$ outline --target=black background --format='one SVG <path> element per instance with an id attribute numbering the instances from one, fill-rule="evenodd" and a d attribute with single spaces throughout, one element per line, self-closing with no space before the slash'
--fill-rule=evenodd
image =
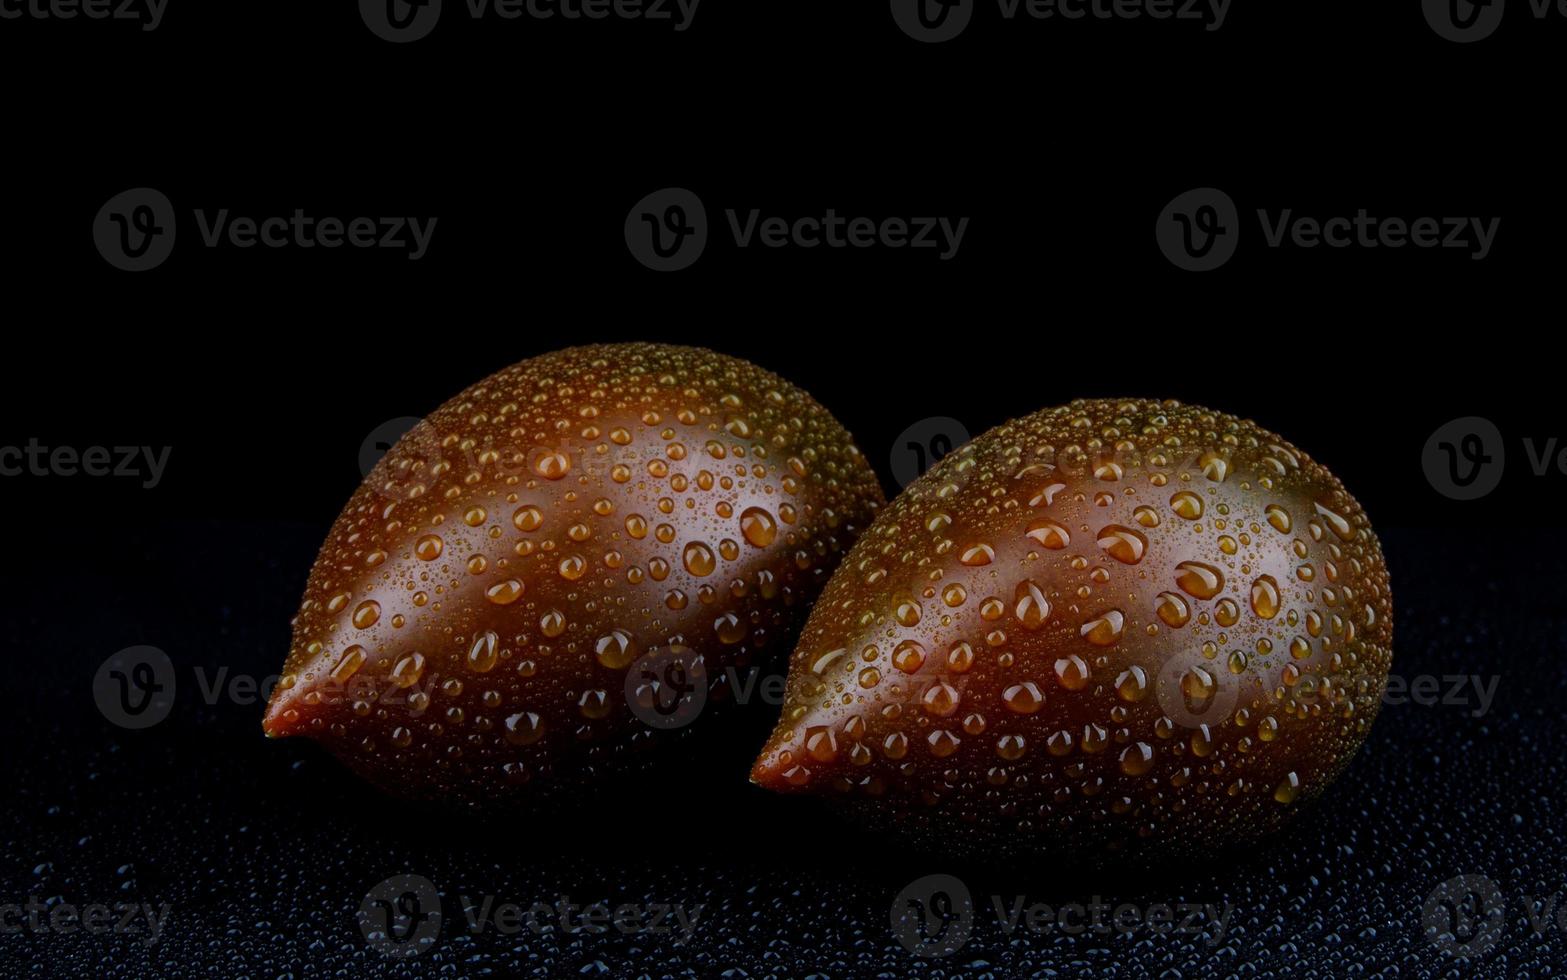
<path id="1" fill-rule="evenodd" d="M 1531 475 L 1521 440 L 1565 437 L 1556 342 L 1564 196 L 1553 134 L 1565 18 L 1535 23 L 1518 2 L 1495 38 L 1460 46 L 1436 37 L 1412 0 L 1364 6 L 1235 2 L 1221 31 L 1183 23 L 1001 23 L 988 5 L 959 40 L 920 46 L 896 30 L 884 4 L 705 3 L 688 32 L 648 23 L 470 22 L 452 2 L 432 37 L 401 47 L 375 38 L 349 3 L 172 3 L 158 32 L 117 23 L 0 21 L 5 106 L 3 251 L 7 333 L 0 444 L 172 446 L 164 482 L 27 476 L 0 479 L 5 506 L 6 790 L 0 825 L 0 901 L 170 902 L 164 938 L 0 935 L 0 975 L 482 975 L 489 973 L 782 976 L 1276 973 L 1552 975 L 1567 961 L 1561 930 L 1532 931 L 1525 897 L 1567 894 L 1561 759 L 1563 474 Z M 809 800 L 777 800 L 744 783 L 744 764 L 771 723 L 765 704 L 685 771 L 607 793 L 580 812 L 481 822 L 383 801 L 310 744 L 262 740 L 259 705 L 188 697 L 197 668 L 264 677 L 278 669 L 313 552 L 359 478 L 359 443 L 383 420 L 425 413 L 467 384 L 519 359 L 575 343 L 623 339 L 700 344 L 757 361 L 811 391 L 854 433 L 888 488 L 897 435 L 926 416 L 956 416 L 973 432 L 1075 396 L 1169 396 L 1256 418 L 1328 464 L 1367 508 L 1394 573 L 1396 673 L 1496 675 L 1498 701 L 1484 718 L 1461 706 L 1390 705 L 1343 781 L 1288 832 L 1257 851 L 1129 880 L 967 867 L 864 837 Z M 200 249 L 190 210 L 226 208 L 238 213 L 440 217 L 429 254 Z M 1501 216 L 1496 250 L 1481 263 L 1460 252 L 1263 249 L 1251 213 L 1288 207 L 1306 215 Z M 771 214 L 969 217 L 962 252 L 738 250 L 723 240 L 723 208 Z M 990 893 L 1039 901 L 1232 902 L 1235 918 L 1218 944 L 1155 936 L 1002 936 L 988 910 Z M 694 940 L 461 932 L 459 897 L 488 894 L 503 902 L 625 900 L 706 905 Z M 934 965 L 910 958 L 888 928 L 888 903 L 913 878 L 956 870 L 983 905 L 973 941 Z M 105 656 L 139 642 L 165 649 L 188 683 L 169 721 L 148 732 L 123 732 L 98 715 L 88 687 Z M 435 950 L 394 966 L 367 948 L 354 916 L 370 885 L 403 872 L 438 883 L 449 921 Z M 1227 190 L 1249 224 L 1235 260 L 1208 275 L 1180 272 L 1155 247 L 1153 223 L 1170 198 L 1199 185 Z M 114 270 L 95 252 L 89 226 L 106 199 L 138 185 L 163 190 L 181 213 L 181 241 L 167 265 L 137 276 Z M 689 187 L 706 202 L 717 239 L 692 269 L 655 275 L 631 258 L 620 228 L 635 201 L 665 186 Z M 1470 414 L 1493 420 L 1509 451 L 1502 485 L 1479 502 L 1449 501 L 1423 478 L 1420 450 L 1437 426 Z M 1435 886 L 1460 873 L 1492 877 L 1508 901 L 1504 937 L 1479 960 L 1456 963 L 1422 932 L 1422 903 Z"/>

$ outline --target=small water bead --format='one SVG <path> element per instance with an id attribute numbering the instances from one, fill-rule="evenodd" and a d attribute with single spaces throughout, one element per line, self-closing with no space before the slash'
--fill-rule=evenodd
<path id="1" fill-rule="evenodd" d="M 918 672 L 924 665 L 927 655 L 925 648 L 918 642 L 911 640 L 905 640 L 895 648 L 892 658 L 893 665 L 906 674 L 913 674 Z"/>
<path id="2" fill-rule="evenodd" d="M 907 754 L 908 738 L 900 732 L 894 732 L 885 737 L 882 744 L 883 753 L 887 759 L 900 760 Z"/>
<path id="3" fill-rule="evenodd" d="M 1152 746 L 1140 741 L 1126 747 L 1120 755 L 1119 764 L 1121 771 L 1129 776 L 1141 776 L 1146 774 L 1153 768 L 1154 754 Z"/>
<path id="4" fill-rule="evenodd" d="M 1214 619 L 1220 626 L 1227 627 L 1233 626 L 1238 622 L 1240 613 L 1238 604 L 1231 599 L 1226 598 L 1219 601 L 1214 608 Z"/>
<path id="5" fill-rule="evenodd" d="M 989 544 L 976 544 L 965 549 L 960 556 L 960 562 L 966 566 L 977 567 L 991 564 L 995 556 L 994 550 Z"/>
<path id="6" fill-rule="evenodd" d="M 1262 575 L 1255 580 L 1251 588 L 1250 601 L 1254 613 L 1264 619 L 1273 619 L 1279 611 L 1281 600 L 1279 588 L 1275 579 L 1268 575 Z"/>
<path id="7" fill-rule="evenodd" d="M 1158 513 L 1154 508 L 1147 505 L 1140 505 L 1133 510 L 1133 519 L 1141 526 L 1150 530 L 1160 525 L 1160 519 Z"/>
<path id="8" fill-rule="evenodd" d="M 1026 715 L 1036 713 L 1044 703 L 1044 695 L 1033 681 L 1025 681 L 1005 688 L 1002 697 L 1005 706 L 1014 713 Z"/>
<path id="9" fill-rule="evenodd" d="M 1170 627 L 1177 628 L 1184 626 L 1190 620 L 1190 606 L 1182 596 L 1168 591 L 1155 596 L 1155 610 L 1160 620 Z"/>
<path id="10" fill-rule="evenodd" d="M 958 641 L 948 652 L 948 669 L 955 673 L 963 673 L 972 668 L 975 658 L 971 645 L 965 641 Z"/>
<path id="11" fill-rule="evenodd" d="M 1111 646 L 1119 642 L 1124 633 L 1124 615 L 1118 610 L 1110 610 L 1098 617 L 1083 624 L 1080 628 L 1080 635 L 1091 644 L 1102 647 Z"/>
<path id="12" fill-rule="evenodd" d="M 1201 517 L 1203 513 L 1203 503 L 1201 497 L 1191 491 L 1180 491 L 1173 495 L 1170 500 L 1171 508 L 1178 516 L 1188 520 L 1195 520 Z"/>
<path id="13" fill-rule="evenodd" d="M 424 671 L 426 663 L 425 657 L 417 651 L 400 657 L 394 664 L 388 677 L 399 689 L 407 689 L 419 681 Z"/>
<path id="14" fill-rule="evenodd" d="M 918 624 L 922 616 L 922 607 L 918 601 L 911 599 L 904 599 L 897 606 L 894 612 L 894 618 L 901 625 L 905 627 L 912 627 Z"/>
<path id="15" fill-rule="evenodd" d="M 1266 519 L 1270 526 L 1280 533 L 1289 533 L 1292 528 L 1292 520 L 1287 510 L 1278 504 L 1270 504 L 1265 509 Z"/>
<path id="16" fill-rule="evenodd" d="M 1276 802 L 1287 805 L 1294 802 L 1298 795 L 1301 783 L 1298 774 L 1292 771 L 1287 774 L 1274 790 L 1273 797 Z"/>
<path id="17" fill-rule="evenodd" d="M 352 617 L 353 626 L 362 630 L 372 627 L 379 621 L 381 610 L 379 603 L 373 600 L 366 600 L 357 606 Z"/>
<path id="18" fill-rule="evenodd" d="M 998 757 L 1006 761 L 1015 761 L 1021 758 L 1025 754 L 1026 744 L 1024 736 L 1015 734 L 1001 735 L 996 742 L 996 752 Z"/>
<path id="19" fill-rule="evenodd" d="M 1036 631 L 1047 623 L 1051 612 L 1051 605 L 1040 588 L 1033 581 L 1024 581 L 1016 586 L 1014 601 L 1014 611 L 1017 619 L 1027 630 Z"/>
<path id="20" fill-rule="evenodd" d="M 811 671 L 818 676 L 823 676 L 835 665 L 843 661 L 847 654 L 847 650 L 843 648 L 838 648 L 820 655 L 811 665 Z"/>
<path id="21" fill-rule="evenodd" d="M 339 658 L 330 671 L 330 675 L 337 684 L 344 684 L 354 676 L 364 664 L 367 658 L 367 652 L 363 646 L 354 645 L 347 648 Z"/>
<path id="22" fill-rule="evenodd" d="M 1217 691 L 1217 681 L 1205 668 L 1195 666 L 1190 668 L 1182 675 L 1180 683 L 1181 691 L 1189 706 L 1202 705 L 1212 699 Z"/>
<path id="23" fill-rule="evenodd" d="M 481 507 L 475 506 L 468 509 L 463 516 L 464 522 L 471 527 L 477 527 L 484 524 L 488 516 L 486 510 Z"/>
<path id="24" fill-rule="evenodd" d="M 959 747 L 961 740 L 955 735 L 945 730 L 938 730 L 930 733 L 926 738 L 932 755 L 938 758 L 945 758 L 951 756 Z"/>
<path id="25" fill-rule="evenodd" d="M 1142 701 L 1147 695 L 1149 688 L 1148 674 L 1141 666 L 1133 665 L 1121 673 L 1117 679 L 1116 686 L 1118 696 L 1124 701 L 1134 703 Z"/>
<path id="26" fill-rule="evenodd" d="M 600 689 L 591 689 L 583 692 L 577 702 L 579 711 L 582 716 L 590 720 L 600 720 L 607 717 L 611 713 L 612 709 L 608 691 Z"/>
<path id="27" fill-rule="evenodd" d="M 491 603 L 497 605 L 508 605 L 514 602 L 524 594 L 525 588 L 524 583 L 518 579 L 509 579 L 490 586 L 485 592 L 486 599 Z"/>
<path id="28" fill-rule="evenodd" d="M 947 586 L 942 593 L 943 602 L 949 607 L 956 608 L 962 605 L 966 601 L 967 591 L 962 585 L 954 583 Z"/>
<path id="29" fill-rule="evenodd" d="M 440 557 L 444 549 L 444 540 L 436 534 L 427 534 L 417 539 L 414 550 L 416 557 L 424 561 L 432 561 Z"/>
<path id="30" fill-rule="evenodd" d="M 949 716 L 956 711 L 962 696 L 957 689 L 944 681 L 938 681 L 927 688 L 921 698 L 924 709 L 928 714 L 939 717 Z"/>
<path id="31" fill-rule="evenodd" d="M 743 537 L 755 547 L 763 548 L 772 544 L 777 535 L 777 522 L 767 510 L 757 507 L 749 507 L 741 513 L 741 528 Z"/>
<path id="32" fill-rule="evenodd" d="M 1105 527 L 1098 533 L 1097 544 L 1110 556 L 1123 564 L 1134 565 L 1141 561 L 1147 549 L 1147 538 L 1140 532 L 1124 526 L 1111 524 Z"/>
<path id="33" fill-rule="evenodd" d="M 467 665 L 471 670 L 481 673 L 486 673 L 493 669 L 497 662 L 499 641 L 498 635 L 492 631 L 487 631 L 477 636 L 467 653 Z"/>
<path id="34" fill-rule="evenodd" d="M 717 560 L 713 552 L 706 544 L 699 542 L 692 542 L 685 546 L 682 557 L 684 566 L 687 572 L 698 577 L 704 577 L 713 573 L 717 565 Z"/>
<path id="35" fill-rule="evenodd" d="M 749 630 L 749 625 L 732 611 L 723 614 L 714 621 L 714 630 L 721 643 L 731 645 L 739 643 L 747 637 Z"/>
<path id="36" fill-rule="evenodd" d="M 1176 584 L 1184 591 L 1196 598 L 1205 600 L 1213 598 L 1223 589 L 1224 580 L 1221 571 L 1216 567 L 1196 561 L 1186 561 L 1176 565 Z"/>
<path id="37" fill-rule="evenodd" d="M 1090 723 L 1083 726 L 1080 744 L 1080 749 L 1084 754 L 1093 755 L 1101 753 L 1109 746 L 1109 730 L 1103 726 L 1094 723 Z"/>
<path id="38" fill-rule="evenodd" d="M 536 474 L 549 480 L 560 480 L 569 473 L 572 464 L 569 456 L 558 450 L 542 452 L 535 460 L 533 468 Z"/>
<path id="39" fill-rule="evenodd" d="M 575 555 L 570 555 L 562 558 L 558 565 L 558 574 L 563 578 L 569 581 L 575 581 L 581 578 L 587 570 L 588 564 L 582 557 Z"/>
<path id="40" fill-rule="evenodd" d="M 877 686 L 881 680 L 881 672 L 872 666 L 861 670 L 858 676 L 857 681 L 861 688 L 866 689 L 871 689 Z"/>
<path id="41" fill-rule="evenodd" d="M 1065 690 L 1076 691 L 1086 688 L 1091 677 L 1089 665 L 1078 654 L 1071 654 L 1055 661 L 1053 669 L 1058 682 Z"/>
<path id="42" fill-rule="evenodd" d="M 636 659 L 637 651 L 630 633 L 617 627 L 597 640 L 595 644 L 595 658 L 602 666 L 614 670 L 624 669 Z"/>
<path id="43" fill-rule="evenodd" d="M 1199 459 L 1198 464 L 1204 476 L 1212 482 L 1223 482 L 1228 474 L 1229 462 L 1224 457 L 1213 451 L 1207 451 Z"/>
<path id="44" fill-rule="evenodd" d="M 1026 536 L 1047 549 L 1058 550 L 1066 548 L 1070 542 L 1070 534 L 1066 528 L 1058 522 L 1047 518 L 1043 518 L 1030 523 L 1026 531 Z"/>
<path id="45" fill-rule="evenodd" d="M 540 621 L 540 630 L 547 637 L 554 638 L 559 636 L 565 632 L 567 625 L 567 619 L 561 611 L 552 608 L 542 615 Z"/>
<path id="46" fill-rule="evenodd" d="M 539 741 L 544 733 L 544 722 L 537 713 L 525 711 L 509 716 L 504 720 L 505 738 L 507 742 L 519 746 L 531 745 Z"/>
<path id="47" fill-rule="evenodd" d="M 805 747 L 808 754 L 817 762 L 828 763 L 836 759 L 838 752 L 838 747 L 836 737 L 829 727 L 823 726 L 816 726 L 808 729 L 806 734 Z"/>

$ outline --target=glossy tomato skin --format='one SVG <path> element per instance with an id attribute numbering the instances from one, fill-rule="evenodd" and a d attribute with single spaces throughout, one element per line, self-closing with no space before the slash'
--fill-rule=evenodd
<path id="1" fill-rule="evenodd" d="M 577 347 L 522 362 L 476 384 L 432 412 L 382 459 L 340 514 L 310 574 L 282 678 L 263 720 L 268 735 L 317 738 L 361 775 L 400 796 L 479 803 L 531 797 L 562 783 L 579 783 L 714 720 L 691 690 L 656 713 L 661 656 L 678 655 L 682 688 L 701 676 L 718 702 L 730 668 L 758 666 L 784 658 L 810 605 L 849 545 L 883 501 L 878 482 L 846 431 L 810 395 L 749 362 L 699 349 L 646 344 Z M 669 708 L 691 709 L 664 725 Z"/>
<path id="2" fill-rule="evenodd" d="M 1333 781 L 1359 747 L 1378 711 L 1390 664 L 1392 609 L 1386 565 L 1366 515 L 1333 475 L 1293 445 L 1245 420 L 1175 402 L 1092 400 L 1052 409 L 1000 426 L 954 452 L 881 511 L 824 591 L 792 657 L 783 717 L 754 767 L 753 780 L 776 791 L 819 793 L 851 802 L 874 822 L 935 850 L 1093 859 L 1129 855 L 1202 855 L 1274 830 Z"/>

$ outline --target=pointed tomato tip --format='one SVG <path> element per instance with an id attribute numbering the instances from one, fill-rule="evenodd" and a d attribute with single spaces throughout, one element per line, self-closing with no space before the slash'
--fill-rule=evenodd
<path id="1" fill-rule="evenodd" d="M 262 721 L 263 733 L 269 738 L 275 739 L 291 737 L 304 734 L 304 719 L 296 696 L 291 692 L 279 689 L 273 693 Z"/>
<path id="2" fill-rule="evenodd" d="M 766 749 L 753 765 L 750 775 L 750 781 L 757 786 L 776 792 L 788 788 L 782 777 L 782 771 L 785 767 L 781 764 L 777 751 L 773 749 Z"/>
<path id="3" fill-rule="evenodd" d="M 811 770 L 796 761 L 798 754 L 787 748 L 770 747 L 762 753 L 753 766 L 750 777 L 752 783 L 770 791 L 783 793 L 801 790 L 811 781 Z"/>

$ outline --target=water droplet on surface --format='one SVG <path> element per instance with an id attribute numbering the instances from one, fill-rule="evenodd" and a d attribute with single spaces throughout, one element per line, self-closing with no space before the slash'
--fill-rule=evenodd
<path id="1" fill-rule="evenodd" d="M 1219 569 L 1204 563 L 1193 561 L 1185 561 L 1176 566 L 1176 584 L 1184 591 L 1196 598 L 1205 600 L 1213 598 L 1222 590 L 1224 582 L 1222 574 Z"/>
<path id="2" fill-rule="evenodd" d="M 741 526 L 742 534 L 749 543 L 763 549 L 774 542 L 777 534 L 777 524 L 771 513 L 762 508 L 750 507 L 741 513 Z"/>
<path id="3" fill-rule="evenodd" d="M 1124 615 L 1118 610 L 1110 610 L 1095 619 L 1084 623 L 1080 629 L 1080 635 L 1093 645 L 1104 647 L 1116 644 L 1121 638 L 1124 632 Z"/>
<path id="4" fill-rule="evenodd" d="M 1111 524 L 1100 530 L 1097 540 L 1098 545 L 1114 559 L 1128 565 L 1134 565 L 1141 561 L 1147 548 L 1147 539 L 1141 532 L 1123 526 Z"/>

